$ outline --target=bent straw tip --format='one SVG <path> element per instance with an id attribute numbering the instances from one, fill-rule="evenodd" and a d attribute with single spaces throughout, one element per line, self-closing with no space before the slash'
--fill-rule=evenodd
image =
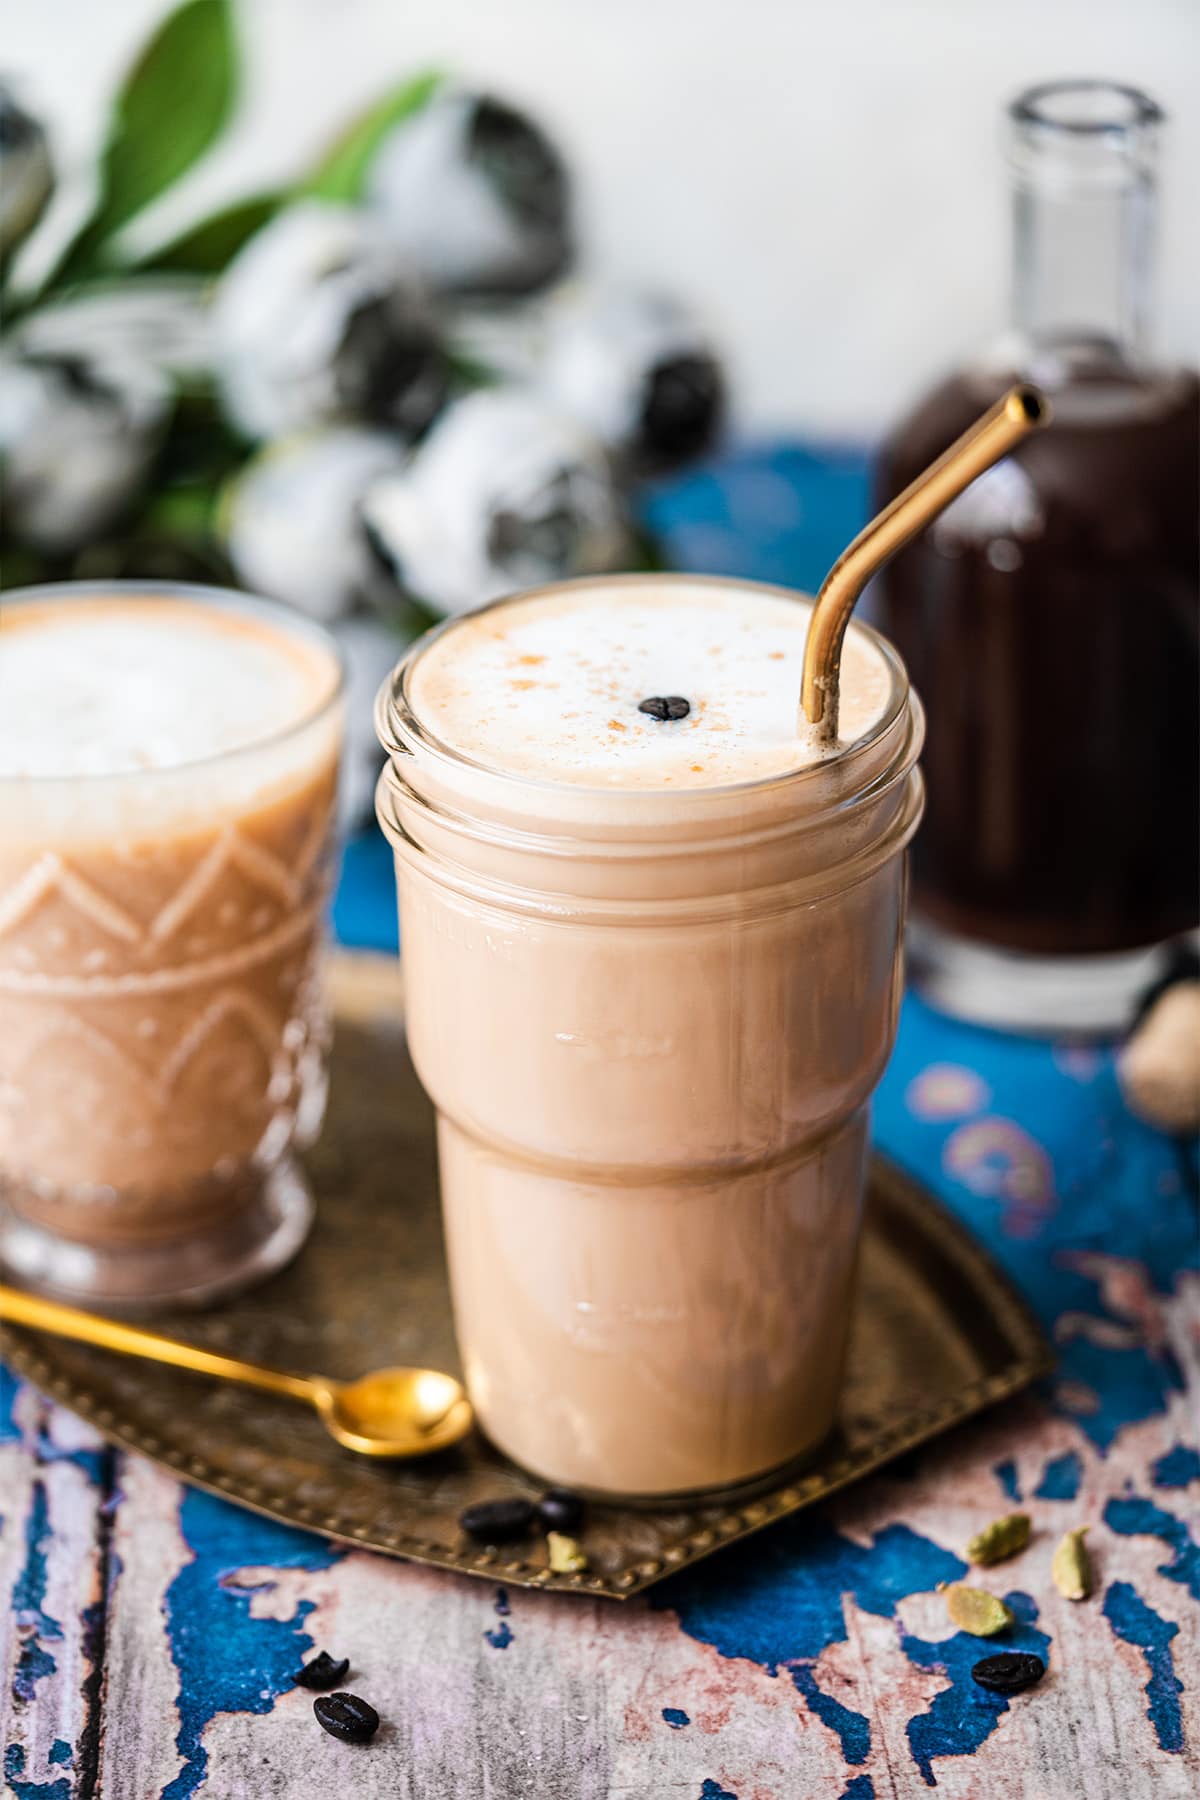
<path id="1" fill-rule="evenodd" d="M 1004 410 L 1014 422 L 1032 428 L 1039 428 L 1049 424 L 1052 416 L 1052 408 L 1049 399 L 1038 387 L 1029 383 L 1020 383 L 1011 388 L 1004 398 Z"/>
<path id="2" fill-rule="evenodd" d="M 842 640 L 851 611 L 868 578 L 981 473 L 1009 453 L 1022 438 L 1050 422 L 1052 408 L 1046 395 L 1033 383 L 1019 382 L 1010 387 L 950 449 L 873 520 L 836 562 L 818 593 L 809 629 L 802 687 L 802 713 L 827 738 L 836 728 Z"/>

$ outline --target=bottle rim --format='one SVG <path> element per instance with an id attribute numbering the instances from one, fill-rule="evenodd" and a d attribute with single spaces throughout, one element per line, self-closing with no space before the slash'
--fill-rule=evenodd
<path id="1" fill-rule="evenodd" d="M 1062 78 L 1036 84 L 1017 95 L 1009 105 L 1009 116 L 1016 125 L 1078 136 L 1120 136 L 1135 130 L 1154 128 L 1163 123 L 1166 116 L 1160 105 L 1145 91 L 1128 84 L 1102 78 Z"/>

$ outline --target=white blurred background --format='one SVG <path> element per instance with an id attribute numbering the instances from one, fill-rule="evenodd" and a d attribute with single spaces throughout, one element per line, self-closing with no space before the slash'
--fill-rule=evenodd
<path id="1" fill-rule="evenodd" d="M 1200 166 L 1200 7 L 1195 0 L 553 0 L 240 0 L 250 74 L 238 128 L 150 222 L 151 236 L 238 193 L 286 178 L 359 107 L 404 74 L 439 65 L 528 107 L 558 137 L 574 167 L 590 266 L 602 274 L 660 281 L 703 303 L 729 354 L 741 432 L 801 432 L 842 439 L 873 437 L 915 390 L 1001 324 L 1007 300 L 1008 224 L 1000 125 L 1002 103 L 1026 83 L 1063 75 L 1103 75 L 1143 85 L 1168 109 L 1159 303 L 1159 342 L 1169 353 L 1200 361 L 1200 236 L 1195 227 L 1196 179 Z M 116 77 L 164 6 L 157 0 L 10 0 L 0 60 L 26 101 L 50 117 L 65 174 L 86 166 Z"/>

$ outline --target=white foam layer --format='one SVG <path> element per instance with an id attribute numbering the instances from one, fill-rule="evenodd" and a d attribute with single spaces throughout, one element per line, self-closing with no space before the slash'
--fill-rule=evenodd
<path id="1" fill-rule="evenodd" d="M 319 645 L 274 629 L 256 619 L 182 598 L 36 600 L 0 605 L 0 778 L 94 776 L 177 768 L 275 737 L 317 710 L 337 684 L 337 666 Z"/>
<path id="2" fill-rule="evenodd" d="M 810 732 L 797 733 L 797 711 L 810 602 L 745 587 L 648 578 L 644 583 L 577 585 L 547 595 L 524 598 L 457 621 L 416 657 L 409 678 L 410 702 L 419 721 L 445 745 L 495 770 L 571 784 L 648 789 L 716 786 L 761 779 L 800 768 L 825 756 Z M 840 741 L 847 744 L 863 736 L 883 717 L 893 685 L 888 665 L 867 634 L 851 626 L 842 661 Z M 682 696 L 691 706 L 686 719 L 662 722 L 638 710 L 640 701 L 651 696 Z"/>

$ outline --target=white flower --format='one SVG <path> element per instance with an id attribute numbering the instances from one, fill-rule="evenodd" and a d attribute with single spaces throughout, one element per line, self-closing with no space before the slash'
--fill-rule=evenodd
<path id="1" fill-rule="evenodd" d="M 213 314 L 214 353 L 225 406 L 234 423 L 250 437 L 274 437 L 332 421 L 361 419 L 415 436 L 428 425 L 442 404 L 447 386 L 444 361 L 425 298 L 412 278 L 407 259 L 367 215 L 352 208 L 313 200 L 292 205 L 261 229 L 238 254 L 219 283 Z"/>
<path id="2" fill-rule="evenodd" d="M 394 570 L 399 585 L 440 612 L 459 613 L 508 592 L 575 575 L 611 570 L 627 557 L 630 546 L 621 498 L 606 451 L 585 429 L 532 394 L 509 388 L 474 392 L 450 408 L 416 452 L 406 470 L 373 483 L 365 496 L 362 514 L 378 553 Z"/>
<path id="3" fill-rule="evenodd" d="M 679 464 L 709 447 L 719 429 L 726 399 L 722 369 L 711 344 L 692 315 L 679 303 L 661 296 L 633 291 L 592 292 L 570 289 L 549 307 L 539 381 L 552 402 L 581 420 L 615 452 L 642 465 L 662 467 Z"/>
<path id="4" fill-rule="evenodd" d="M 12 250 L 28 235 L 40 217 L 55 184 L 43 126 L 19 105 L 7 87 L 0 83 L 0 255 Z"/>
<path id="5" fill-rule="evenodd" d="M 211 337 L 206 283 L 196 276 L 141 276 L 78 291 L 51 303 L 41 304 L 21 323 L 20 346 L 28 354 L 54 358 L 88 357 L 149 363 L 174 379 L 187 382 L 206 375 L 211 362 Z"/>
<path id="6" fill-rule="evenodd" d="M 382 217 L 392 238 L 435 288 L 446 291 L 526 292 L 559 274 L 570 256 L 569 196 L 566 172 L 556 149 L 528 118 L 488 96 L 451 90 L 438 94 L 384 137 L 368 171 L 367 201 Z"/>
<path id="7" fill-rule="evenodd" d="M 43 357 L 16 352 L 0 360 L 0 457 L 3 463 L 5 526 L 19 542 L 46 553 L 64 553 L 85 545 L 111 527 L 136 502 L 147 485 L 170 415 L 172 398 L 169 381 L 149 364 L 118 356 Z"/>
<path id="8" fill-rule="evenodd" d="M 341 426 L 275 443 L 251 461 L 228 490 L 222 509 L 222 526 L 230 556 L 241 582 L 253 590 L 288 601 L 320 620 L 333 620 L 351 611 L 357 602 L 391 590 L 368 548 L 358 509 L 369 483 L 402 467 L 406 457 L 402 442 L 386 433 Z"/>

